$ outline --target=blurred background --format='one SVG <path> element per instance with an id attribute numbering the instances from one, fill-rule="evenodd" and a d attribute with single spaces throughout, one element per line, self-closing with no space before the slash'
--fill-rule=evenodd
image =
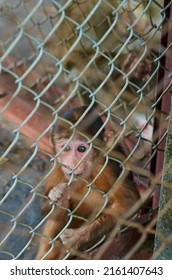
<path id="1" fill-rule="evenodd" d="M 114 130 L 116 134 L 114 146 L 119 143 L 124 147 L 126 157 L 123 165 L 130 161 L 135 166 L 133 173 L 133 180 L 143 199 L 147 198 L 147 203 L 143 205 L 138 219 L 130 224 L 127 229 L 114 236 L 113 244 L 108 248 L 101 250 L 101 246 L 84 255 L 83 258 L 95 258 L 98 251 L 100 259 L 172 259 L 172 233 L 171 158 L 172 152 L 171 145 L 171 111 L 172 31 L 172 1 L 136 0 L 127 1 L 93 0 L 88 1 L 82 0 L 75 1 L 69 0 L 62 1 L 48 0 L 0 0 L 0 113 L 0 229 L 0 259 L 34 259 L 39 243 L 41 235 L 41 229 L 44 222 L 39 203 L 46 178 L 51 174 L 52 170 L 51 164 L 54 158 L 49 140 L 52 126 L 58 120 L 58 116 L 69 108 L 84 105 L 95 108 L 109 128 Z"/>

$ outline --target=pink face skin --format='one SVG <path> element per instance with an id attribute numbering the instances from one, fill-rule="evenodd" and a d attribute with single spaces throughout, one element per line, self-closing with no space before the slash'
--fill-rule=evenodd
<path id="1" fill-rule="evenodd" d="M 89 146 L 86 142 L 86 141 L 73 138 L 67 145 L 65 149 L 61 152 L 58 158 L 59 163 L 62 163 L 62 170 L 65 176 L 68 181 L 71 177 L 71 172 L 82 158 L 86 155 L 86 156 L 82 161 L 74 172 L 74 175 L 76 175 L 85 179 L 88 179 L 92 171 L 92 166 L 93 152 L 91 149 L 88 153 L 89 147 Z M 56 146 L 59 152 L 64 146 L 67 143 L 68 139 L 64 138 L 60 139 L 56 145 Z M 79 180 L 75 177 L 74 176 L 73 181 Z"/>

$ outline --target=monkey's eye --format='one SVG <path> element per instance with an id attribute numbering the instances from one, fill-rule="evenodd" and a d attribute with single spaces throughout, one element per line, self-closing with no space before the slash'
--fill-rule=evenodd
<path id="1" fill-rule="evenodd" d="M 66 146 L 64 150 L 65 151 L 67 152 L 71 150 L 70 146 Z M 63 147 L 64 147 L 64 146 L 63 145 Z"/>
<path id="2" fill-rule="evenodd" d="M 78 145 L 77 151 L 81 153 L 84 153 L 86 151 L 86 147 L 82 145 L 80 145 L 79 147 Z"/>

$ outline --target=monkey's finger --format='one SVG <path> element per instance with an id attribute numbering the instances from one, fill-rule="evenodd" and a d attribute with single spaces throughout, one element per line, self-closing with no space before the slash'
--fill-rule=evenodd
<path id="1" fill-rule="evenodd" d="M 54 187 L 53 188 L 49 193 L 48 196 L 50 199 L 51 200 L 54 202 L 56 202 L 62 198 L 63 198 L 65 192 L 66 186 L 66 184 L 61 184 L 63 185 L 58 185 Z"/>

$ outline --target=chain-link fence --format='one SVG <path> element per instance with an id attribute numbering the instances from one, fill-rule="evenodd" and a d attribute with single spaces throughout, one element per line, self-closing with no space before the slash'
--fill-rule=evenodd
<path id="1" fill-rule="evenodd" d="M 169 124 L 171 76 L 172 63 L 170 53 L 171 49 L 172 1 L 136 0 L 127 1 L 93 0 L 60 0 L 22 0 L 6 1 L 0 0 L 0 64 L 1 68 L 0 83 L 1 134 L 0 139 L 1 151 L 0 176 L 0 259 L 34 259 L 43 243 L 49 244 L 41 259 L 51 256 L 55 247 L 59 247 L 64 259 L 71 258 L 94 259 L 149 259 L 154 258 L 165 259 L 172 258 L 171 251 L 171 218 L 171 129 Z M 44 190 L 48 180 L 53 182 L 51 188 L 64 181 L 53 181 L 55 176 L 61 178 L 56 169 L 59 165 L 59 160 L 69 143 L 54 153 L 49 140 L 54 125 L 61 121 L 69 109 L 84 106 L 85 110 L 76 123 L 70 124 L 72 134 L 70 141 L 77 131 L 83 134 L 86 143 L 104 159 L 100 171 L 96 171 L 98 163 L 94 160 L 94 178 L 85 183 L 83 196 L 74 197 L 72 203 L 76 205 L 69 208 L 68 204 L 53 203 Z M 109 217 L 100 225 L 98 238 L 89 237 L 90 244 L 74 252 L 69 245 L 72 238 L 74 243 L 85 234 L 84 228 L 88 229 L 92 221 L 99 220 L 108 209 L 110 188 L 106 190 L 111 174 L 117 172 L 111 168 L 105 173 L 106 167 L 112 161 L 118 163 L 123 173 L 128 173 L 135 189 L 141 194 L 135 206 L 136 214 L 130 219 L 126 219 L 126 214 L 118 219 L 108 235 L 104 229 L 108 226 Z M 91 109 L 95 109 L 103 122 L 91 139 L 82 131 L 85 113 Z M 51 218 L 58 209 L 57 222 L 64 226 L 54 234 L 46 235 L 45 225 L 50 226 Z M 72 170 L 67 184 L 69 189 L 83 183 L 83 179 L 75 180 L 75 172 L 85 159 L 81 160 Z M 106 148 L 105 141 L 98 145 L 96 141 L 104 130 L 108 131 L 104 139 L 113 133 L 111 145 Z M 115 174 L 116 182 L 111 185 L 112 189 L 118 188 L 121 183 L 121 172 L 119 177 Z M 84 217 L 87 206 L 94 210 L 91 214 L 91 222 Z M 45 215 L 41 212 L 44 203 L 49 203 L 49 210 Z M 120 144 L 123 156 L 120 160 L 115 156 Z M 100 182 L 95 196 L 95 180 Z M 101 195 L 104 201 L 99 207 L 98 200 Z M 167 133 L 168 135 L 164 162 L 164 150 Z M 130 195 L 127 190 L 124 195 L 130 201 Z M 68 220 L 64 224 L 64 212 Z M 162 190 L 159 207 L 160 188 Z M 70 233 L 71 226 L 76 228 Z M 89 126 L 93 120 L 87 121 Z M 78 212 L 79 207 L 84 210 Z M 60 258 L 56 255 L 52 258 Z"/>

